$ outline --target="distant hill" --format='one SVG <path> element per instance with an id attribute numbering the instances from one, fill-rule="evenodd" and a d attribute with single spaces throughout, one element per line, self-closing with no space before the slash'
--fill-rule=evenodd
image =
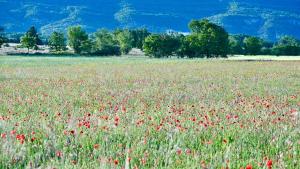
<path id="1" fill-rule="evenodd" d="M 274 0 L 270 1 L 260 0 L 195 0 L 103 0 L 38 0 L 0 0 L 0 25 L 5 26 L 6 30 L 12 32 L 19 32 L 24 31 L 33 24 L 39 28 L 41 33 L 48 34 L 54 30 L 65 30 L 68 26 L 75 25 L 82 25 L 89 31 L 95 31 L 96 29 L 104 27 L 109 29 L 113 29 L 119 27 L 127 27 L 131 28 L 138 27 L 146 27 L 152 31 L 159 32 L 163 32 L 167 30 L 174 30 L 184 32 L 188 31 L 187 24 L 191 19 L 196 19 L 207 18 L 225 27 L 232 34 L 241 33 L 259 36 L 270 40 L 274 40 L 283 35 L 292 35 L 300 39 L 300 0 Z"/>

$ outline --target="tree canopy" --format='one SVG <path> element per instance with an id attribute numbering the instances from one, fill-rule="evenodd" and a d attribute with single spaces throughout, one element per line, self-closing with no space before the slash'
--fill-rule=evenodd
<path id="1" fill-rule="evenodd" d="M 149 57 L 154 57 L 158 58 L 163 57 L 168 57 L 173 55 L 180 46 L 180 42 L 178 38 L 177 39 L 174 35 L 162 34 L 153 34 L 149 36 L 145 39 L 145 40 L 143 48 L 146 55 L 151 56 Z"/>
<path id="2" fill-rule="evenodd" d="M 0 27 L 0 49 L 2 47 L 3 43 L 7 42 L 6 41 L 6 38 L 4 34 L 4 29 L 1 25 Z"/>
<path id="3" fill-rule="evenodd" d="M 68 27 L 68 43 L 71 48 L 73 48 L 74 52 L 77 54 L 85 53 L 88 45 L 90 44 L 88 35 L 84 29 L 81 28 L 83 27 L 78 26 Z"/>
<path id="4" fill-rule="evenodd" d="M 34 49 L 36 50 L 38 49 L 38 45 L 42 44 L 42 41 L 40 39 L 35 27 L 33 25 L 25 34 L 25 35 L 21 37 L 21 42 L 22 46 L 26 47 L 28 49 L 28 53 L 30 49 Z"/>
<path id="5" fill-rule="evenodd" d="M 54 50 L 58 52 L 59 51 L 65 51 L 66 49 L 66 40 L 64 34 L 60 32 L 53 32 L 49 38 L 49 40 L 48 45 L 49 45 L 51 50 Z"/>
<path id="6" fill-rule="evenodd" d="M 228 34 L 224 28 L 213 23 L 209 22 L 210 21 L 205 19 L 203 20 L 194 20 L 189 23 L 189 27 L 191 31 L 191 35 L 187 36 L 186 43 L 187 43 L 189 48 L 187 49 L 188 53 L 193 53 L 194 57 L 201 57 L 206 56 L 207 58 L 216 57 L 227 57 L 228 51 L 229 53 L 229 45 Z"/>

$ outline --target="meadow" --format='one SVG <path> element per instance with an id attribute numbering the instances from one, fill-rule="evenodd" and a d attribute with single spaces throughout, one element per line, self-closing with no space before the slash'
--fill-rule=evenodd
<path id="1" fill-rule="evenodd" d="M 238 169 L 265 168 L 263 169 L 280 168 L 294 169 L 300 166 L 300 61 L 283 60 L 279 61 L 242 61 L 238 60 L 164 59 L 134 58 L 130 57 L 116 58 L 52 57 L 34 57 L 0 56 L 0 168 L 44 168 L 48 169 L 81 168 L 140 168 L 223 168 Z"/>

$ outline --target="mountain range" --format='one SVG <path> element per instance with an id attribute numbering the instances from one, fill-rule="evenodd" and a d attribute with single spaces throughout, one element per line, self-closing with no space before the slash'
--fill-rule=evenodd
<path id="1" fill-rule="evenodd" d="M 37 27 L 42 34 L 46 35 L 50 34 L 53 30 L 65 31 L 68 26 L 77 25 L 81 25 L 90 32 L 103 28 L 113 29 L 118 28 L 130 28 L 145 27 L 154 32 L 163 32 L 169 30 L 173 30 L 183 32 L 188 32 L 188 22 L 193 19 L 199 19 L 206 18 L 218 24 L 224 26 L 231 34 L 246 34 L 258 36 L 270 40 L 274 40 L 284 35 L 291 35 L 300 38 L 300 0 L 242 0 L 168 0 L 71 0 L 0 0 L 0 25 L 4 26 L 7 32 L 23 32 L 33 25 Z"/>

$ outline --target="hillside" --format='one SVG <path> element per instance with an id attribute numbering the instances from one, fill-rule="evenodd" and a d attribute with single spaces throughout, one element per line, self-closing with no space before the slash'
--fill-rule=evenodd
<path id="1" fill-rule="evenodd" d="M 300 0 L 288 0 L 284 2 L 277 0 L 267 3 L 262 0 L 248 0 L 244 1 L 220 0 L 187 0 L 183 1 L 175 0 L 165 0 L 161 1 L 155 0 L 94 0 L 75 0 L 71 2 L 66 0 L 54 0 L 50 1 L 44 0 L 20 0 L 16 1 L 0 0 L 0 25 L 3 25 L 9 32 L 18 32 L 25 31 L 29 26 L 34 25 L 38 27 L 43 34 L 48 34 L 54 30 L 62 30 L 71 25 L 82 25 L 89 31 L 94 31 L 98 28 L 105 27 L 111 29 L 118 27 L 146 27 L 155 32 L 162 32 L 170 29 L 183 32 L 188 31 L 187 24 L 191 19 L 209 18 L 211 20 L 222 25 L 231 33 L 241 33 L 261 36 L 269 40 L 273 40 L 285 34 L 295 36 L 300 38 Z"/>

